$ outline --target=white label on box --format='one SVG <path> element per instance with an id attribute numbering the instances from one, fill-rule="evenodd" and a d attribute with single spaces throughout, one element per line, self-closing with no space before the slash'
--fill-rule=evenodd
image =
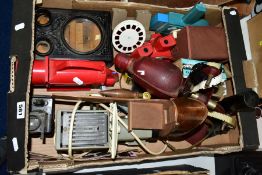
<path id="1" fill-rule="evenodd" d="M 25 116 L 25 101 L 21 101 L 23 102 L 17 102 L 17 119 L 23 119 Z"/>
<path id="2" fill-rule="evenodd" d="M 15 31 L 17 31 L 23 29 L 24 29 L 25 25 L 25 23 L 20 23 L 16 25 L 15 26 Z"/>
<path id="3" fill-rule="evenodd" d="M 76 84 L 81 85 L 83 85 L 84 82 L 80 79 L 78 77 L 74 77 L 73 80 Z"/>
<path id="4" fill-rule="evenodd" d="M 18 146 L 18 142 L 16 137 L 15 136 L 12 140 L 13 146 L 14 151 L 17 152 L 19 148 Z"/>

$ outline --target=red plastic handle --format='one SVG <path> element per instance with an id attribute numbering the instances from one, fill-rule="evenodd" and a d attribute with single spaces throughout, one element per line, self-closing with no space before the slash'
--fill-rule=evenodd
<path id="1" fill-rule="evenodd" d="M 76 60 L 78 61 L 72 60 L 67 60 L 58 64 L 54 60 L 54 63 L 57 65 L 54 67 L 56 71 L 61 71 L 69 69 L 81 69 L 92 70 L 103 71 L 105 68 L 105 62 L 89 61 L 84 60 L 86 61 Z M 49 60 L 51 65 L 52 60 Z"/>

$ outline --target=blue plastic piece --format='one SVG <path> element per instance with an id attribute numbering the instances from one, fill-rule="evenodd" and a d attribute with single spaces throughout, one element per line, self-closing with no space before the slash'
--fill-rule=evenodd
<path id="1" fill-rule="evenodd" d="M 203 17 L 206 11 L 206 7 L 202 4 L 196 4 L 187 14 L 182 17 L 182 21 L 186 24 L 192 24 L 196 22 L 201 18 Z"/>
<path id="2" fill-rule="evenodd" d="M 167 14 L 159 13 L 155 14 L 151 19 L 150 24 L 150 30 L 155 31 L 159 31 L 157 32 L 162 33 L 164 31 L 168 30 L 168 29 L 170 26 L 168 16 Z"/>
<path id="3" fill-rule="evenodd" d="M 186 25 L 183 21 L 182 19 L 184 16 L 184 14 L 177 13 L 173 12 L 169 12 L 168 14 L 169 18 L 169 23 L 176 27 L 177 28 L 182 28 Z"/>
<path id="4" fill-rule="evenodd" d="M 208 26 L 208 21 L 204 19 L 200 19 L 205 15 L 206 9 L 205 5 L 201 4 L 196 4 L 187 14 L 183 14 L 172 12 L 170 12 L 166 14 L 160 13 L 155 14 L 151 19 L 150 28 L 150 30 L 155 31 L 159 33 L 166 34 L 170 33 L 173 30 L 182 28 L 186 26 Z"/>
<path id="5" fill-rule="evenodd" d="M 198 60 L 190 59 L 182 58 L 181 60 L 182 66 L 182 70 L 183 78 L 187 78 L 191 72 L 192 71 L 192 67 L 196 64 L 201 63 L 207 63 L 207 61 Z M 227 76 L 224 69 L 224 65 L 222 63 L 222 80 L 225 81 L 227 80 Z"/>

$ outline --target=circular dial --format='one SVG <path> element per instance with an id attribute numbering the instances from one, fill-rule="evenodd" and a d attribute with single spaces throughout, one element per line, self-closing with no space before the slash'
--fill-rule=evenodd
<path id="1" fill-rule="evenodd" d="M 113 32 L 112 39 L 113 44 L 116 50 L 123 53 L 132 53 L 136 48 L 141 46 L 144 42 L 146 37 L 146 34 L 145 29 L 141 23 L 135 20 L 125 20 L 117 25 L 114 30 Z"/>

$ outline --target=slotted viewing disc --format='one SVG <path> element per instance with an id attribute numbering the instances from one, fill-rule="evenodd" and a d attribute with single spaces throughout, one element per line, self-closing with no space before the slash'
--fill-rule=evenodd
<path id="1" fill-rule="evenodd" d="M 135 20 L 125 20 L 117 25 L 114 30 L 113 32 L 112 39 L 113 44 L 116 50 L 123 53 L 129 53 L 133 52 L 136 48 L 140 46 L 144 43 L 146 36 L 146 34 L 144 26 L 139 22 Z"/>

